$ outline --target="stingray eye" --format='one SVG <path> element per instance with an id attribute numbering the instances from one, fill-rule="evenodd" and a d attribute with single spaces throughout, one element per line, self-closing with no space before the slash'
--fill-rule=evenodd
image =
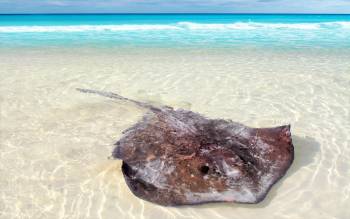
<path id="1" fill-rule="evenodd" d="M 199 169 L 201 173 L 205 175 L 206 174 L 209 172 L 209 167 L 206 165 L 204 165 L 199 168 Z"/>

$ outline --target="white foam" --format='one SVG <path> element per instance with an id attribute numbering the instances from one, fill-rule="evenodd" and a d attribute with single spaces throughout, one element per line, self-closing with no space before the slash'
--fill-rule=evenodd
<path id="1" fill-rule="evenodd" d="M 228 24 L 206 24 L 187 22 L 179 22 L 178 25 L 179 26 L 183 28 L 194 30 L 208 30 L 213 29 L 217 30 L 238 29 L 255 29 L 255 27 L 250 23 L 246 23 L 240 22 Z"/>
<path id="2" fill-rule="evenodd" d="M 96 31 L 141 31 L 164 30 L 234 30 L 243 30 L 266 29 L 289 29 L 312 30 L 335 28 L 346 29 L 350 28 L 350 22 L 344 21 L 332 22 L 310 23 L 269 23 L 247 22 L 223 23 L 204 23 L 184 22 L 180 22 L 173 24 L 142 24 L 128 25 L 124 24 L 118 25 L 72 25 L 50 26 L 0 26 L 0 33 L 2 33 L 40 32 L 73 32 Z"/>
<path id="3" fill-rule="evenodd" d="M 167 30 L 178 29 L 178 27 L 171 25 L 72 25 L 66 26 L 4 26 L 0 27 L 0 32 L 73 32 L 96 31 L 134 31 L 139 30 L 143 31 L 148 30 Z"/>
<path id="4" fill-rule="evenodd" d="M 254 29 L 294 29 L 311 30 L 315 30 L 323 28 L 350 28 L 350 22 L 344 22 L 334 22 L 312 23 L 269 23 L 247 22 L 240 22 L 224 24 L 216 23 L 210 24 L 206 24 L 187 22 L 182 22 L 178 23 L 178 26 L 189 29 L 194 30 L 208 30 L 213 29 L 218 30 L 241 29 L 249 30 Z"/>

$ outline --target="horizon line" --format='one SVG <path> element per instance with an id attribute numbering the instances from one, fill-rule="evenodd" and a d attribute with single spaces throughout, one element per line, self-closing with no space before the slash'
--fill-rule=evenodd
<path id="1" fill-rule="evenodd" d="M 251 15 L 350 15 L 350 13 L 285 13 L 281 12 L 275 13 L 267 13 L 263 12 L 253 13 L 233 13 L 229 12 L 225 13 L 225 12 L 220 13 L 210 12 L 187 12 L 181 13 L 173 12 L 175 13 L 170 12 L 170 13 L 165 12 L 153 13 L 133 13 L 135 12 L 127 13 L 98 13 L 100 12 L 94 13 L 81 13 L 77 12 L 79 13 L 0 13 L 0 15 L 188 15 L 194 14 L 199 15 Z"/>

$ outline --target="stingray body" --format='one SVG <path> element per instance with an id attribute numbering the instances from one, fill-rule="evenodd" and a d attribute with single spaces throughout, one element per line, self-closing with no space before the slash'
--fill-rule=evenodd
<path id="1" fill-rule="evenodd" d="M 122 171 L 127 184 L 133 194 L 142 199 L 162 205 L 184 205 L 214 202 L 224 202 L 257 203 L 264 199 L 270 189 L 286 172 L 293 160 L 294 152 L 289 125 L 271 128 L 251 128 L 229 120 L 217 119 L 209 119 L 197 113 L 181 109 L 175 110 L 169 106 L 158 107 L 125 98 L 116 94 L 80 89 L 81 92 L 95 93 L 112 98 L 130 101 L 141 107 L 148 108 L 149 112 L 144 115 L 143 119 L 130 128 L 124 131 L 122 137 L 117 143 L 112 155 L 115 158 L 123 160 Z"/>

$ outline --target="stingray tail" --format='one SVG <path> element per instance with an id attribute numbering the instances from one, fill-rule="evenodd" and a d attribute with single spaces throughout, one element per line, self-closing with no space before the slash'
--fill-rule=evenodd
<path id="1" fill-rule="evenodd" d="M 135 104 L 138 106 L 145 108 L 154 109 L 155 107 L 147 103 L 142 102 L 134 100 L 127 98 L 115 93 L 109 92 L 99 91 L 87 89 L 77 88 L 75 89 L 83 93 L 87 93 L 94 94 L 109 98 L 114 99 L 130 102 Z"/>

